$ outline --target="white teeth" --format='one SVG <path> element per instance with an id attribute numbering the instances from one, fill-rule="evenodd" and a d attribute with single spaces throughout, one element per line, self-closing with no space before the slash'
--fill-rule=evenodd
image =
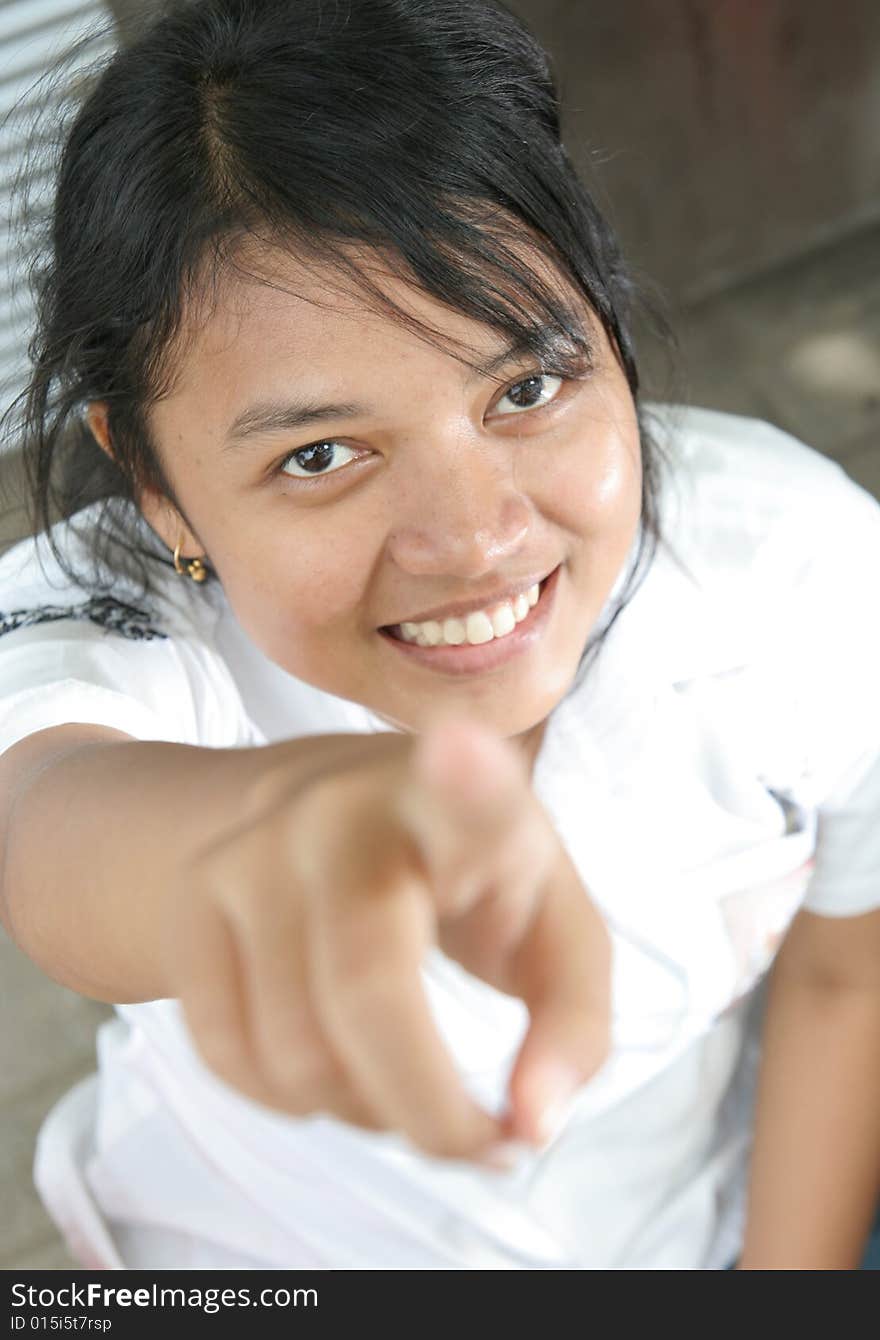
<path id="1" fill-rule="evenodd" d="M 501 603 L 488 610 L 475 611 L 463 618 L 449 618 L 442 621 L 430 620 L 420 623 L 407 621 L 397 626 L 400 639 L 426 648 L 441 645 L 481 645 L 510 634 L 519 622 L 523 621 L 540 599 L 540 585 L 536 583 L 528 591 L 517 596 L 514 600 Z"/>
<path id="2" fill-rule="evenodd" d="M 466 629 L 465 624 L 462 620 L 451 618 L 444 621 L 442 626 L 443 636 L 443 640 L 450 645 L 460 645 L 464 643 L 466 639 Z"/>
<path id="3" fill-rule="evenodd" d="M 495 637 L 502 637 L 513 631 L 516 621 L 512 606 L 507 603 L 496 608 L 493 612 L 491 618 L 493 632 Z"/>
<path id="4" fill-rule="evenodd" d="M 468 615 L 466 623 L 467 642 L 471 645 L 480 645 L 493 640 L 494 634 L 493 624 L 487 614 L 481 611 Z"/>

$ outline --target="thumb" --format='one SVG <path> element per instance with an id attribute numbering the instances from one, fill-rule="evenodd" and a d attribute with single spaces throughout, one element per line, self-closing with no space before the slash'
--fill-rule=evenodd
<path id="1" fill-rule="evenodd" d="M 401 799 L 405 821 L 415 837 L 431 875 L 441 912 L 460 914 L 468 910 L 494 870 L 512 832 L 524 821 L 529 791 L 524 763 L 511 745 L 471 720 L 455 717 L 432 725 L 416 742 L 413 757 L 412 785 Z"/>
<path id="2" fill-rule="evenodd" d="M 483 824 L 487 817 L 504 817 L 505 803 L 512 789 L 519 789 L 527 780 L 524 765 L 513 747 L 477 722 L 465 717 L 456 716 L 434 722 L 418 739 L 415 750 L 414 765 L 417 777 L 461 819 Z"/>

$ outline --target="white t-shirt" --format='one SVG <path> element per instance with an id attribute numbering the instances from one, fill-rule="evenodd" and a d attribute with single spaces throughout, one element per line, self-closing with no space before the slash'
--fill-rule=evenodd
<path id="1" fill-rule="evenodd" d="M 174 1001 L 121 1006 L 101 1037 L 97 1129 L 81 1171 L 90 1193 L 109 1219 L 186 1233 L 271 1265 L 371 1268 L 722 1268 L 738 1251 L 762 977 L 799 904 L 829 916 L 855 915 L 880 905 L 880 507 L 834 464 L 766 424 L 711 412 L 654 408 L 655 435 L 665 444 L 662 515 L 665 538 L 640 589 L 613 625 L 592 668 L 551 716 L 534 773 L 534 786 L 613 933 L 614 1046 L 609 1062 L 580 1092 L 564 1130 L 547 1150 L 508 1176 L 424 1157 L 395 1135 L 366 1133 L 329 1118 L 289 1119 L 259 1108 L 217 1081 L 197 1059 Z M 247 746 L 318 732 L 388 730 L 365 708 L 321 693 L 269 663 L 237 624 L 217 583 L 199 588 L 157 564 L 158 594 L 129 610 L 69 587 L 41 543 L 19 545 L 0 560 L 0 750 L 37 729 L 64 722 L 100 722 L 139 737 L 215 747 Z M 435 1019 L 472 1094 L 497 1111 L 526 1021 L 525 1009 L 433 950 L 423 968 Z M 77 552 L 70 525 L 55 530 Z"/>

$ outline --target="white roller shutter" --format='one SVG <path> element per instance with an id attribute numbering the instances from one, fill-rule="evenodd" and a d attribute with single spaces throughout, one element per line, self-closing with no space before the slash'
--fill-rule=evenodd
<path id="1" fill-rule="evenodd" d="M 102 0 L 0 0 L 0 221 L 3 264 L 0 268 L 0 412 L 4 412 L 23 387 L 27 377 L 27 344 L 31 331 L 33 315 L 26 280 L 27 253 L 14 229 L 14 186 L 24 167 L 27 149 L 31 150 L 29 197 L 39 209 L 49 199 L 51 176 L 47 140 L 53 129 L 51 109 L 59 90 L 112 48 L 112 19 Z M 44 136 L 33 138 L 35 117 L 48 107 L 50 115 L 36 121 Z M 14 439 L 14 430 L 8 431 L 2 446 Z"/>

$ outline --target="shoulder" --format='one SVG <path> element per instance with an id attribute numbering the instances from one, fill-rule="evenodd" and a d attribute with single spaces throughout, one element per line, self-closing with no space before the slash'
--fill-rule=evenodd
<path id="1" fill-rule="evenodd" d="M 708 478 L 734 477 L 763 489 L 795 481 L 803 490 L 843 473 L 833 461 L 777 426 L 760 419 L 699 407 L 652 403 L 644 407 L 647 419 L 678 464 Z"/>
<path id="2" fill-rule="evenodd" d="M 778 594 L 792 590 L 806 580 L 853 570 L 872 556 L 880 560 L 880 504 L 846 475 L 841 466 L 779 428 L 759 420 L 714 411 L 670 406 L 649 406 L 646 419 L 660 447 L 662 461 L 661 518 L 664 540 L 701 581 L 768 586 Z"/>
<path id="3" fill-rule="evenodd" d="M 725 414 L 663 407 L 650 413 L 662 456 L 661 543 L 643 586 L 633 601 L 631 627 L 635 645 L 675 683 L 716 704 L 719 735 L 730 732 L 729 747 L 738 749 L 749 731 L 762 733 L 767 750 L 780 739 L 779 753 L 797 760 L 798 775 L 810 777 L 811 795 L 825 797 L 880 753 L 880 604 L 875 593 L 880 562 L 880 505 L 834 462 L 772 425 Z"/>
<path id="4" fill-rule="evenodd" d="M 53 526 L 51 534 L 25 538 L 0 556 L 0 638 L 19 630 L 65 621 L 93 627 L 135 643 L 209 635 L 217 616 L 216 601 L 194 601 L 185 590 L 174 586 L 182 580 L 162 561 L 157 547 L 145 539 L 146 526 L 133 515 L 130 519 L 132 541 L 142 551 L 149 582 L 147 590 L 131 575 L 111 570 L 95 557 L 89 538 L 102 504 L 96 504 Z"/>
<path id="5" fill-rule="evenodd" d="M 91 507 L 53 528 L 51 537 L 34 537 L 17 544 L 0 557 L 0 748 L 32 730 L 67 721 L 94 721 L 123 729 L 136 736 L 223 747 L 251 742 L 251 732 L 234 679 L 217 645 L 216 628 L 223 605 L 223 595 L 201 587 L 193 590 L 163 561 L 161 553 L 146 558 L 148 589 L 97 564 L 88 538 L 95 511 Z"/>

